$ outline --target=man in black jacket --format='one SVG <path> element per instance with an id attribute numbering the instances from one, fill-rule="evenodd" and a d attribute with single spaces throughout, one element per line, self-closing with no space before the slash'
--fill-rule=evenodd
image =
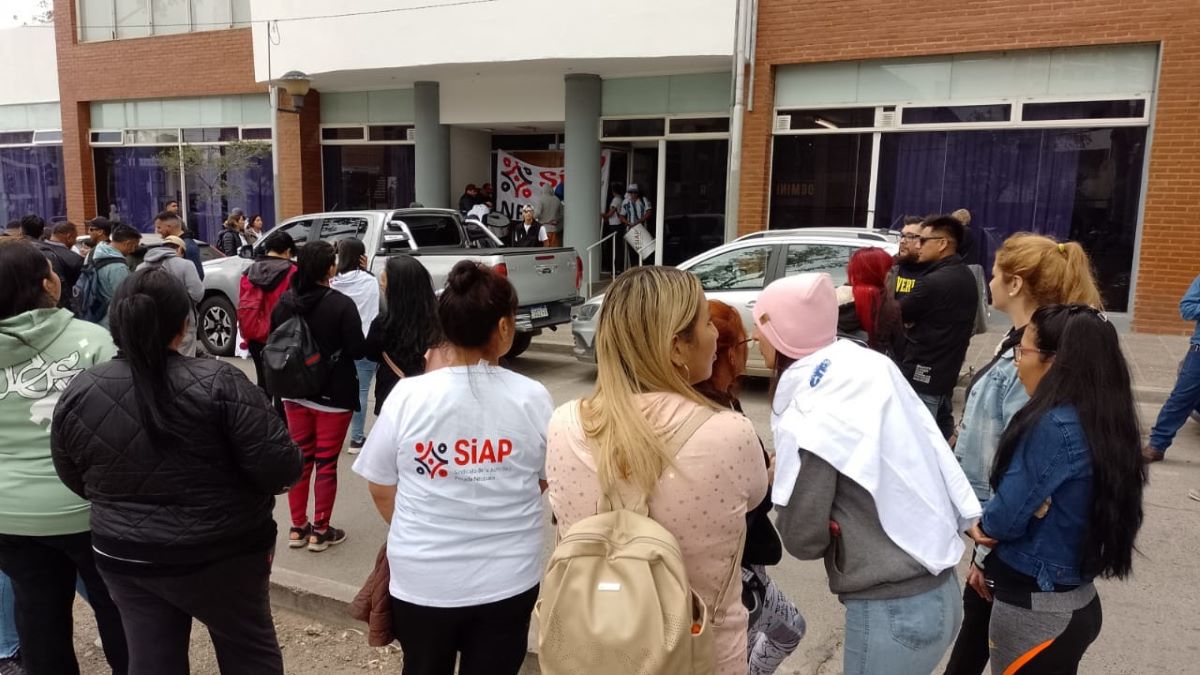
<path id="1" fill-rule="evenodd" d="M 912 292 L 915 287 L 917 278 L 923 273 L 925 265 L 919 261 L 919 242 L 923 228 L 923 218 L 908 215 L 904 220 L 898 252 L 895 257 L 895 264 L 890 274 L 887 286 L 898 300 Z"/>
<path id="2" fill-rule="evenodd" d="M 907 335 L 908 342 L 901 370 L 934 416 L 945 437 L 949 439 L 953 435 L 952 396 L 972 335 L 979 298 L 974 276 L 958 254 L 964 235 L 964 225 L 951 216 L 935 216 L 924 221 L 918 245 L 919 262 L 928 265 L 910 293 L 900 300 L 903 321 L 908 326 Z"/>

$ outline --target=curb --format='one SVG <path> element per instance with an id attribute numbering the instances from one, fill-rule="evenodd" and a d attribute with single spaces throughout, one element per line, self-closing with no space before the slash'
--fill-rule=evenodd
<path id="1" fill-rule="evenodd" d="M 272 606 L 303 614 L 331 625 L 357 625 L 361 622 L 355 621 L 348 613 L 348 608 L 359 589 L 346 584 L 273 566 L 270 579 L 270 596 Z"/>
<path id="2" fill-rule="evenodd" d="M 558 355 L 574 356 L 573 345 L 567 344 L 547 342 L 541 342 L 533 341 L 528 349 L 531 352 L 536 351 Z"/>

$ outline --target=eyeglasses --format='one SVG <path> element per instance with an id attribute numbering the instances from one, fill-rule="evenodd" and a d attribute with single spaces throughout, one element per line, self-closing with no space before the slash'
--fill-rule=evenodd
<path id="1" fill-rule="evenodd" d="M 931 241 L 947 239 L 943 236 L 933 236 L 929 237 L 921 236 L 918 238 L 918 242 L 921 246 Z"/>
<path id="2" fill-rule="evenodd" d="M 1023 353 L 1033 353 L 1041 355 L 1044 358 L 1054 356 L 1056 352 L 1047 350 L 1042 350 L 1026 348 L 1019 344 L 1013 346 L 1014 362 L 1019 363 L 1022 359 Z"/>
<path id="3" fill-rule="evenodd" d="M 753 338 L 747 338 L 741 341 L 740 341 L 734 345 L 736 347 L 745 346 L 749 347 L 757 343 L 757 340 Z"/>
<path id="4" fill-rule="evenodd" d="M 916 241 L 921 239 L 920 235 L 914 234 L 908 233 L 910 234 L 903 234 L 899 237 L 903 240 L 908 241 Z"/>

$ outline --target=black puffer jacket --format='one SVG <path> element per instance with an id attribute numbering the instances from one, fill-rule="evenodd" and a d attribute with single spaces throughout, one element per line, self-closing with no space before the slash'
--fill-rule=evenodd
<path id="1" fill-rule="evenodd" d="M 91 528 L 100 564 L 111 569 L 133 560 L 164 568 L 202 564 L 238 554 L 270 549 L 275 540 L 274 497 L 295 483 L 302 467 L 301 453 L 261 390 L 236 368 L 222 361 L 170 356 L 167 367 L 174 411 L 173 436 L 153 440 L 138 416 L 130 364 L 121 356 L 78 375 L 65 390 L 53 414 L 51 446 L 55 468 L 66 486 L 92 503 Z"/>

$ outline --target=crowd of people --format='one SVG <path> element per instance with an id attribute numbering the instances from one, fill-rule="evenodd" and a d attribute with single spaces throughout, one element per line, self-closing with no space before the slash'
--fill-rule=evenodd
<path id="1" fill-rule="evenodd" d="M 844 289 L 824 274 L 800 274 L 771 283 L 754 304 L 750 336 L 734 308 L 708 299 L 694 275 L 652 265 L 626 271 L 609 287 L 598 321 L 596 385 L 591 395 L 555 407 L 545 386 L 502 365 L 516 333 L 517 294 L 508 279 L 485 265 L 459 261 L 437 293 L 428 272 L 410 255 L 391 256 L 377 279 L 358 240 L 296 244 L 286 232 L 267 233 L 242 281 L 238 313 L 257 381 L 223 360 L 196 358 L 194 309 L 200 273 L 176 215 L 166 210 L 153 224 L 164 240 L 133 271 L 125 263 L 141 235 L 99 218 L 87 223 L 92 246 L 77 263 L 69 256 L 72 232 L 24 221 L 0 245 L 0 366 L 24 374 L 0 400 L 0 666 L 34 675 L 79 673 L 72 642 L 74 597 L 81 591 L 96 616 L 105 656 L 115 674 L 187 673 L 190 627 L 198 619 L 210 631 L 221 672 L 283 673 L 267 590 L 277 534 L 273 499 L 289 495 L 288 547 L 320 554 L 350 536 L 333 518 L 343 447 L 390 531 L 372 578 L 387 589 L 368 613 L 403 648 L 405 674 L 517 674 L 526 656 L 531 614 L 539 615 L 542 672 L 625 672 L 632 658 L 647 672 L 773 673 L 799 647 L 809 623 L 770 575 L 783 556 L 824 560 L 830 590 L 845 606 L 843 665 L 845 673 L 931 673 L 948 653 L 951 673 L 1072 673 L 1100 631 L 1102 610 L 1094 579 L 1130 575 L 1149 462 L 1160 459 L 1182 416 L 1195 409 L 1197 336 L 1176 387 L 1144 451 L 1126 362 L 1081 246 L 1036 235 L 1013 235 L 997 250 L 989 287 L 992 305 L 1012 321 L 992 359 L 968 384 L 964 414 L 955 421 L 951 400 L 978 317 L 978 282 L 959 254 L 971 242 L 964 216 L 934 216 L 905 223 L 898 256 L 865 247 L 851 257 Z M 772 372 L 771 455 L 740 404 L 738 383 L 755 346 Z M 551 517 L 561 541 L 545 566 L 542 525 Z M 1185 318 L 1200 312 L 1200 278 L 1183 300 Z M 549 235 L 530 212 L 524 237 Z M 650 211 L 616 205 L 620 223 Z M 964 589 L 955 570 L 973 544 Z M 376 420 L 368 430 L 371 382 Z"/>

